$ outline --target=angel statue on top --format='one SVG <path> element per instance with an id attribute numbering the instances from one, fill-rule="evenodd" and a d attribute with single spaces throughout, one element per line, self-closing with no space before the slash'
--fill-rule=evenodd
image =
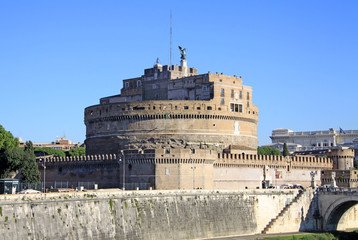
<path id="1" fill-rule="evenodd" d="M 181 53 L 181 60 L 185 60 L 186 58 L 186 48 L 182 48 L 181 46 L 178 46 Z"/>

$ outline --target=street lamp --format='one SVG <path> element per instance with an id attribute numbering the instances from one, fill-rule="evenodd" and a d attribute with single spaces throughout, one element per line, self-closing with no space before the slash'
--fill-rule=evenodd
<path id="1" fill-rule="evenodd" d="M 45 152 L 43 152 L 44 155 L 43 160 L 42 162 L 42 158 L 39 159 L 41 160 L 39 160 L 42 166 L 43 166 L 44 172 L 44 177 L 43 179 L 44 183 L 43 187 L 43 191 L 45 194 L 46 184 L 45 186 L 46 182 L 46 172 L 45 157 Z"/>
<path id="2" fill-rule="evenodd" d="M 123 175 L 122 173 L 123 177 L 123 184 L 122 189 L 125 190 L 125 155 L 123 149 L 122 151 L 121 149 L 119 158 L 118 163 L 121 162 L 122 162 L 123 170 Z"/>

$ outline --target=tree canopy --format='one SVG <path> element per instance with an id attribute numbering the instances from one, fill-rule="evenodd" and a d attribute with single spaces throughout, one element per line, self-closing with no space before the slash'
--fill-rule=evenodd
<path id="1" fill-rule="evenodd" d="M 52 155 L 58 157 L 65 157 L 66 155 L 66 154 L 63 150 L 55 149 L 47 147 L 35 147 L 34 149 L 35 153 L 42 152 L 40 153 L 45 153 L 47 155 Z"/>
<path id="2" fill-rule="evenodd" d="M 260 155 L 275 155 L 280 156 L 281 154 L 281 152 L 277 149 L 269 147 L 258 147 L 257 150 L 257 154 Z"/>
<path id="3" fill-rule="evenodd" d="M 7 131 L 0 125 L 0 178 L 9 178 L 14 177 L 17 173 L 21 173 L 22 182 L 40 182 L 40 173 L 37 165 L 33 147 L 31 142 L 26 142 L 25 148 L 19 148 L 19 142 L 11 133 Z"/>
<path id="4" fill-rule="evenodd" d="M 39 153 L 43 154 L 44 153 L 47 155 L 52 155 L 57 157 L 76 156 L 85 156 L 85 149 L 84 147 L 80 147 L 74 148 L 68 151 L 61 150 L 59 149 L 55 149 L 47 147 L 35 147 L 34 149 L 35 153 Z M 38 154 L 37 155 L 38 157 Z"/>
<path id="5" fill-rule="evenodd" d="M 1 124 L 0 126 L 0 150 L 12 149 L 13 148 L 18 146 L 19 145 L 19 141 L 15 138 L 13 136 L 10 132 L 5 130 Z"/>
<path id="6" fill-rule="evenodd" d="M 71 156 L 85 156 L 85 147 L 76 147 L 78 148 L 74 148 L 70 150 L 67 153 L 66 151 L 66 155 Z"/>

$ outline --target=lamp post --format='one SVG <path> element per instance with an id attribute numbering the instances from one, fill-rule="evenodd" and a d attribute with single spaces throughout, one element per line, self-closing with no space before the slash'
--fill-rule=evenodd
<path id="1" fill-rule="evenodd" d="M 121 162 L 122 162 L 123 172 L 122 176 L 123 178 L 123 183 L 122 190 L 125 190 L 125 155 L 123 150 L 121 150 L 120 153 L 120 155 L 118 163 Z"/>
<path id="2" fill-rule="evenodd" d="M 43 181 L 44 179 L 43 191 L 45 194 L 46 184 L 45 186 L 46 182 L 46 172 L 45 157 L 45 152 L 43 152 L 44 156 L 43 157 L 43 162 L 41 158 L 40 159 L 41 165 L 43 166 L 44 172 L 44 177 Z"/>

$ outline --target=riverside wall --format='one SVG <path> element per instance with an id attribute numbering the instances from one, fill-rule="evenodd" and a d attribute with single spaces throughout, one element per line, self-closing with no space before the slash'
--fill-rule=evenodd
<path id="1" fill-rule="evenodd" d="M 271 219 L 276 217 L 281 210 L 297 196 L 298 190 L 260 190 L 218 191 L 108 191 L 64 193 L 1 195 L 0 200 L 0 239 L 195 239 L 237 235 L 247 235 L 260 233 Z"/>

